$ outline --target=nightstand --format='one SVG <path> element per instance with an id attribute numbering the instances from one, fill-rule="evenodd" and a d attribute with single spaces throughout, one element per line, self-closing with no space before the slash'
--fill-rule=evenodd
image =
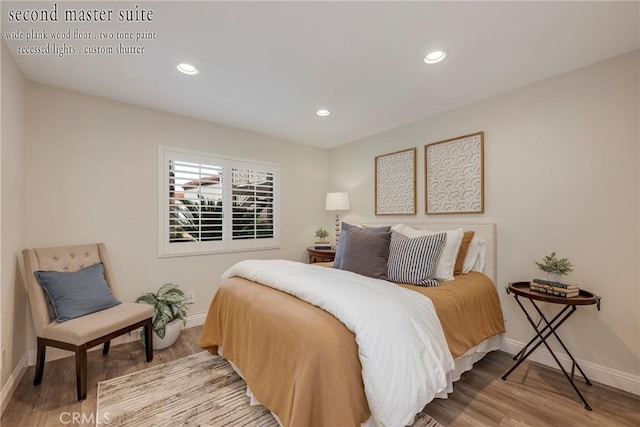
<path id="1" fill-rule="evenodd" d="M 316 249 L 313 247 L 307 247 L 307 251 L 309 255 L 309 263 L 332 262 L 334 261 L 336 251 L 332 249 Z"/>
<path id="2" fill-rule="evenodd" d="M 590 381 L 558 335 L 556 330 L 576 311 L 578 306 L 596 305 L 598 312 L 600 309 L 601 297 L 581 288 L 577 297 L 560 297 L 543 294 L 530 290 L 530 282 L 514 282 L 505 287 L 508 294 L 512 293 L 516 301 L 534 330 L 536 335 L 512 358 L 517 361 L 509 371 L 502 376 L 502 380 L 506 380 L 509 375 L 543 343 L 556 362 L 562 372 L 582 401 L 586 410 L 593 410 L 573 381 L 575 367 L 582 375 L 587 385 L 593 385 Z M 564 350 L 565 354 L 572 360 L 571 374 L 567 373 L 547 341 L 551 336 L 555 337 Z M 550 321 L 535 301 L 559 305 L 561 309 Z M 529 301 L 541 319 L 536 323 L 519 298 Z"/>

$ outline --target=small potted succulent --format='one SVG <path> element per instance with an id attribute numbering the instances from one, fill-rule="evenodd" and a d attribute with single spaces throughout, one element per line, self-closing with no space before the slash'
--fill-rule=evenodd
<path id="1" fill-rule="evenodd" d="M 323 228 L 319 228 L 315 231 L 315 235 L 318 240 L 316 241 L 314 245 L 315 249 L 320 249 L 324 250 L 327 249 L 331 249 L 331 244 L 325 239 L 327 238 L 329 234 L 327 230 Z"/>
<path id="2" fill-rule="evenodd" d="M 318 228 L 315 232 L 315 236 L 319 239 L 316 243 L 325 243 L 327 242 L 326 239 L 329 235 L 328 231 L 327 230 L 322 228 Z"/>
<path id="3" fill-rule="evenodd" d="M 154 331 L 153 344 L 154 350 L 159 350 L 171 346 L 177 339 L 182 329 L 186 323 L 186 306 L 191 303 L 189 298 L 178 286 L 171 283 L 165 283 L 156 293 L 148 292 L 138 297 L 135 302 L 138 303 L 145 303 L 154 306 L 155 312 L 153 318 L 153 327 Z M 141 337 L 144 343 L 144 328 L 141 332 Z"/>
<path id="4" fill-rule="evenodd" d="M 573 271 L 573 266 L 568 258 L 557 258 L 556 252 L 552 252 L 551 255 L 545 256 L 541 261 L 534 261 L 535 265 L 542 271 L 547 273 L 549 281 L 561 282 L 563 276 Z"/>

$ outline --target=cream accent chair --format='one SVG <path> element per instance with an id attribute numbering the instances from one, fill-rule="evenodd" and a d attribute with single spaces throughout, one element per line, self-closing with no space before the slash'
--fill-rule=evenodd
<path id="1" fill-rule="evenodd" d="M 59 323 L 44 291 L 35 276 L 35 271 L 64 271 L 73 272 L 97 263 L 103 262 L 105 279 L 115 297 L 117 297 L 112 281 L 111 268 L 104 243 L 23 250 L 25 273 L 25 285 L 28 293 L 32 316 L 37 338 L 37 358 L 34 385 L 39 385 L 42 380 L 45 362 L 46 347 L 51 346 L 75 352 L 77 391 L 78 400 L 85 400 L 87 393 L 87 350 L 97 345 L 104 344 L 103 355 L 109 352 L 110 340 L 141 327 L 145 327 L 146 362 L 153 360 L 152 327 L 153 307 L 147 304 L 123 303 L 107 309 Z"/>

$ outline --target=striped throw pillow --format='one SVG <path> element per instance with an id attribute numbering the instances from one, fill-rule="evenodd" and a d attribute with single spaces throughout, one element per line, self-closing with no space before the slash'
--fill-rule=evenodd
<path id="1" fill-rule="evenodd" d="M 437 264 L 445 244 L 446 240 L 446 233 L 441 233 L 411 238 L 399 233 L 392 231 L 388 264 L 388 280 L 393 282 L 410 284 L 431 287 L 438 286 L 438 281 L 434 279 Z"/>

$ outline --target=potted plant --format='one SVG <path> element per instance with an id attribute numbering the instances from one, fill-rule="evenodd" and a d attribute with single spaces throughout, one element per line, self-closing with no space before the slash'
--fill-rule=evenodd
<path id="1" fill-rule="evenodd" d="M 329 234 L 327 230 L 322 228 L 318 228 L 315 232 L 315 236 L 319 239 L 318 243 L 326 243 L 326 238 L 327 238 Z"/>
<path id="2" fill-rule="evenodd" d="M 548 279 L 552 281 L 561 282 L 562 277 L 573 271 L 573 266 L 568 258 L 557 258 L 556 253 L 552 251 L 551 255 L 546 256 L 540 261 L 534 261 L 535 265 L 542 271 L 548 273 Z"/>
<path id="3" fill-rule="evenodd" d="M 322 228 L 318 228 L 315 232 L 315 235 L 318 240 L 315 243 L 315 248 L 318 249 L 330 249 L 331 247 L 329 242 L 327 242 L 326 238 L 327 238 L 329 234 L 327 230 Z"/>
<path id="4" fill-rule="evenodd" d="M 153 327 L 154 331 L 153 346 L 157 350 L 169 347 L 177 340 L 180 332 L 186 323 L 186 306 L 191 303 L 188 297 L 178 286 L 171 283 L 167 283 L 160 287 L 156 293 L 148 292 L 138 297 L 135 302 L 138 303 L 145 303 L 154 306 L 155 312 L 153 318 Z M 141 337 L 144 343 L 144 328 L 141 333 Z"/>

